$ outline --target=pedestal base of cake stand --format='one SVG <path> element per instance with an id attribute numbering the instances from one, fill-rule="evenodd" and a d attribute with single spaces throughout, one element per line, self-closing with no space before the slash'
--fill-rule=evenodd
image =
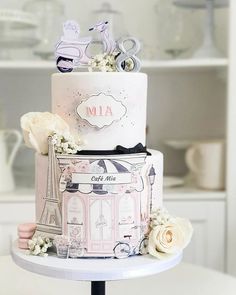
<path id="1" fill-rule="evenodd" d="M 92 281 L 91 284 L 91 295 L 105 295 L 106 291 L 105 293 L 105 281 Z"/>
<path id="2" fill-rule="evenodd" d="M 165 260 L 159 260 L 149 255 L 137 256 L 133 256 L 126 259 L 101 258 L 95 259 L 86 258 L 76 259 L 60 259 L 55 256 L 51 255 L 47 257 L 41 257 L 29 255 L 26 250 L 20 250 L 15 242 L 12 248 L 11 254 L 14 262 L 22 268 L 31 272 L 50 277 L 78 281 L 91 281 L 91 295 L 105 295 L 105 285 L 106 281 L 128 279 L 153 275 L 167 270 L 177 265 L 182 259 L 182 253 L 175 255 L 175 256 Z"/>

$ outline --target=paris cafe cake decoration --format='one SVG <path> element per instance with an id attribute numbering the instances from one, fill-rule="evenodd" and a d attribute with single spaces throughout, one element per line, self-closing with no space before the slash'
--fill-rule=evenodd
<path id="1" fill-rule="evenodd" d="M 134 129 L 128 129 L 129 125 L 122 129 L 115 123 L 125 119 L 129 123 L 140 119 L 140 114 L 132 110 L 134 114 L 132 121 L 127 115 L 130 111 L 130 106 L 115 98 L 112 93 L 107 93 L 107 86 L 100 86 L 103 91 L 89 95 L 86 99 L 81 99 L 75 110 L 82 122 L 86 122 L 84 135 L 91 134 L 90 140 L 95 147 L 89 149 L 91 142 L 84 140 L 78 130 L 74 130 L 72 121 L 67 110 L 61 114 L 46 112 L 28 112 L 21 117 L 21 123 L 25 144 L 36 152 L 36 189 L 37 223 L 22 224 L 18 226 L 18 242 L 19 248 L 27 250 L 27 254 L 44 257 L 51 254 L 60 258 L 104 257 L 126 258 L 133 255 L 151 255 L 159 259 L 167 259 L 181 252 L 190 242 L 193 231 L 192 225 L 188 219 L 173 216 L 162 206 L 163 155 L 157 150 L 146 151 L 145 143 L 145 131 L 140 137 L 141 129 L 145 130 L 146 122 L 144 117 L 142 128 L 132 125 Z M 132 93 L 127 100 L 137 99 L 146 103 L 146 77 L 143 73 L 131 74 L 139 71 L 141 63 L 137 56 L 141 46 L 136 38 L 129 37 L 114 41 L 109 32 L 109 25 L 107 21 L 98 23 L 87 31 L 97 31 L 101 36 L 103 53 L 93 56 L 89 55 L 90 46 L 95 46 L 91 37 L 80 37 L 80 26 L 74 21 L 67 21 L 63 26 L 64 33 L 56 47 L 56 61 L 58 70 L 63 73 L 53 74 L 53 79 L 60 82 L 51 85 L 56 89 L 55 93 L 70 106 L 75 108 L 74 97 L 66 98 L 60 92 L 71 90 L 60 81 L 67 80 L 77 87 L 77 81 L 83 80 L 82 86 L 94 75 L 100 87 L 99 77 L 104 76 L 99 72 L 120 72 L 131 73 L 123 76 L 128 80 L 125 86 L 120 78 L 112 84 L 120 90 L 124 88 Z M 86 67 L 94 73 L 66 74 L 80 67 Z M 106 134 L 106 144 L 113 150 L 98 148 L 105 137 L 102 132 Z M 129 137 L 136 139 L 126 148 L 119 142 L 125 137 L 123 144 L 127 144 Z M 106 74 L 106 85 L 116 76 L 124 75 Z M 88 93 L 91 89 L 89 82 L 84 92 Z M 140 91 L 138 87 L 134 87 L 136 81 L 144 91 Z M 146 113 L 146 108 L 142 107 L 141 112 Z M 98 111 L 100 120 L 95 119 Z M 90 108 L 98 104 L 99 108 Z M 113 134 L 119 134 L 118 139 Z M 93 140 L 98 135 L 99 140 Z M 135 138 L 136 128 L 138 134 Z"/>
<path id="2" fill-rule="evenodd" d="M 22 116 L 21 120 L 21 124 L 26 145 L 34 150 L 38 153 L 44 155 L 55 156 L 72 155 L 77 153 L 80 148 L 80 141 L 72 135 L 66 122 L 57 115 L 45 112 L 46 113 L 28 113 Z M 163 207 L 152 210 L 149 220 L 148 230 L 146 232 L 140 243 L 140 247 L 132 252 L 133 255 L 138 254 L 149 254 L 159 259 L 167 259 L 181 252 L 190 242 L 193 230 L 191 224 L 188 219 L 172 216 Z M 43 235 L 35 235 L 36 230 L 36 226 L 31 224 L 21 224 L 18 228 L 18 243 L 20 248 L 27 249 L 29 254 L 46 257 L 55 247 L 58 257 L 63 258 L 69 258 L 68 252 L 71 258 L 83 257 L 84 249 L 76 240 L 69 240 L 67 235 L 57 235 L 52 239 Z M 155 172 L 152 167 L 149 172 L 149 177 L 155 177 Z M 99 173 L 100 180 L 102 179 L 101 166 L 96 166 L 101 169 L 95 172 Z M 126 253 L 120 252 L 126 255 L 117 256 L 117 258 L 122 258 L 130 256 Z M 52 167 L 56 168 L 51 161 Z"/>

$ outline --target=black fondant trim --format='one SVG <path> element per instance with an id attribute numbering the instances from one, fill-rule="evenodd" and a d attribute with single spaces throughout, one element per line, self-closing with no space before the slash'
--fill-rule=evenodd
<path id="1" fill-rule="evenodd" d="M 128 154 L 141 153 L 145 153 L 150 156 L 152 154 L 140 143 L 135 146 L 136 147 L 130 148 L 126 148 L 120 145 L 117 146 L 115 150 L 86 150 L 78 151 L 77 154 L 80 155 L 116 155 Z"/>

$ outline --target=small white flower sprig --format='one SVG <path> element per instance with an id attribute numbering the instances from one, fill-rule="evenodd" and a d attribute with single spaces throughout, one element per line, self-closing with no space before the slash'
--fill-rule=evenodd
<path id="1" fill-rule="evenodd" d="M 75 142 L 75 138 L 70 134 L 69 133 L 66 135 L 62 135 L 55 133 L 52 136 L 52 142 L 54 145 L 55 152 L 61 154 L 76 154 L 81 148 L 79 144 Z"/>
<path id="2" fill-rule="evenodd" d="M 98 54 L 93 57 L 92 58 L 88 65 L 88 69 L 91 73 L 92 71 L 111 72 L 117 72 L 116 62 L 116 58 L 119 53 L 118 52 L 114 52 L 109 54 L 108 53 Z M 130 58 L 125 61 L 125 67 L 127 71 L 131 71 L 133 67 L 133 62 L 131 58 Z"/>
<path id="3" fill-rule="evenodd" d="M 116 58 L 116 53 L 106 54 L 108 53 L 104 53 L 102 54 L 98 54 L 93 57 L 89 63 L 88 68 L 88 69 L 91 73 L 93 71 L 110 72 L 115 72 L 116 70 L 116 63 L 115 56 Z"/>
<path id="4" fill-rule="evenodd" d="M 150 224 L 149 224 L 151 228 L 154 228 L 159 225 L 163 225 L 167 223 L 170 220 L 171 216 L 168 211 L 164 208 L 159 208 L 157 209 L 152 211 L 151 215 L 150 216 Z"/>
<path id="5" fill-rule="evenodd" d="M 32 255 L 36 256 L 40 256 L 44 257 L 48 256 L 47 250 L 53 245 L 51 239 L 45 237 L 45 238 L 38 236 L 39 237 L 34 237 L 34 238 L 28 241 L 29 253 Z"/>
<path id="6" fill-rule="evenodd" d="M 191 239 L 193 231 L 192 225 L 188 219 L 176 217 L 171 216 L 166 209 L 158 209 L 153 211 L 150 218 L 150 230 L 148 238 L 148 252 L 153 256 L 159 259 L 164 259 L 174 255 L 182 251 L 189 243 Z"/>

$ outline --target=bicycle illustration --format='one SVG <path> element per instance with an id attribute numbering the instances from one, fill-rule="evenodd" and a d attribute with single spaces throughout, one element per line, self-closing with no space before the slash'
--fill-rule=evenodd
<path id="1" fill-rule="evenodd" d="M 136 245 L 131 245 L 130 240 L 132 236 L 133 235 L 124 235 L 124 239 L 128 239 L 129 240 L 118 241 L 113 250 L 116 258 L 120 259 L 139 254 L 143 255 L 148 254 L 148 238 L 146 237 L 142 237 L 138 242 Z"/>

